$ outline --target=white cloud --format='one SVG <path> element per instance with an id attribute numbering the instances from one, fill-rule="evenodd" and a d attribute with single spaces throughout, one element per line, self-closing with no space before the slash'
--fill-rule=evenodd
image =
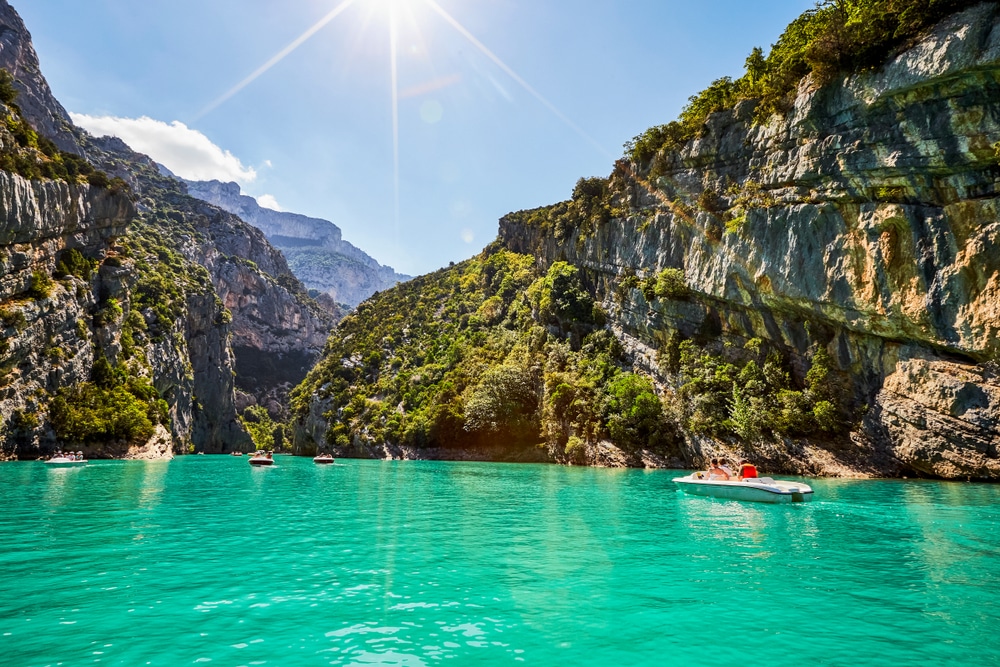
<path id="1" fill-rule="evenodd" d="M 461 239 L 467 244 L 471 244 L 474 240 L 474 234 L 473 230 L 468 228 L 461 229 Z"/>
<path id="2" fill-rule="evenodd" d="M 269 194 L 265 194 L 255 198 L 261 207 L 277 211 L 283 211 L 283 208 L 279 204 L 274 196 Z"/>
<path id="3" fill-rule="evenodd" d="M 191 180 L 211 180 L 234 181 L 244 184 L 254 181 L 258 175 L 253 168 L 244 166 L 236 156 L 213 143 L 208 137 L 178 121 L 167 123 L 147 117 L 134 119 L 109 116 L 93 116 L 70 113 L 73 122 L 97 136 L 114 136 L 120 138 L 134 150 L 145 154 L 165 166 L 180 177 Z"/>

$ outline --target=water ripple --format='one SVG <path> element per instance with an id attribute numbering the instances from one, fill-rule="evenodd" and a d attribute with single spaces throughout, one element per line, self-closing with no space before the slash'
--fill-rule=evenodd
<path id="1" fill-rule="evenodd" d="M 675 492 L 669 472 L 618 471 L 526 465 L 348 461 L 334 468 L 316 468 L 308 459 L 282 459 L 274 470 L 257 470 L 232 457 L 190 457 L 168 462 L 101 462 L 77 470 L 50 470 L 37 463 L 0 464 L 0 567 L 0 644 L 6 665 L 328 664 L 332 665 L 543 664 L 607 665 L 732 664 L 748 652 L 770 660 L 839 665 L 991 664 L 1000 662 L 993 631 L 1000 619 L 995 582 L 1000 580 L 999 490 L 996 486 L 895 481 L 875 482 L 815 480 L 817 502 L 804 506 L 774 507 L 687 497 Z"/>

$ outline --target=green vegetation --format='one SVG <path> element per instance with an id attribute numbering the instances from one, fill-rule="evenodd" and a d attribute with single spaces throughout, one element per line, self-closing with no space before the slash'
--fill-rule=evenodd
<path id="1" fill-rule="evenodd" d="M 265 408 L 261 406 L 252 406 L 245 409 L 239 420 L 249 434 L 257 450 L 281 450 L 287 442 L 283 425 L 273 420 Z"/>
<path id="2" fill-rule="evenodd" d="M 86 258 L 75 248 L 70 248 L 60 253 L 56 266 L 54 276 L 61 279 L 72 275 L 88 282 L 97 266 L 97 261 Z"/>
<path id="3" fill-rule="evenodd" d="M 173 328 L 176 322 L 186 310 L 186 296 L 193 294 L 215 294 L 208 269 L 185 258 L 174 249 L 179 245 L 177 237 L 186 233 L 191 236 L 195 230 L 187 224 L 179 224 L 168 215 L 174 211 L 159 209 L 146 218 L 134 221 L 127 238 L 123 243 L 134 260 L 138 281 L 133 288 L 132 308 L 147 316 L 149 333 L 153 341 L 161 341 Z M 134 332 L 141 333 L 145 331 L 145 327 L 133 327 Z M 120 263 L 118 258 L 110 257 L 105 260 L 106 264 L 112 261 Z"/>
<path id="4" fill-rule="evenodd" d="M 734 81 L 729 76 L 717 79 L 704 90 L 691 97 L 676 121 L 653 127 L 625 144 L 626 157 L 645 168 L 659 153 L 679 150 L 686 142 L 701 135 L 709 114 L 732 108 L 741 101 L 752 100 L 756 102 L 755 119 L 761 123 L 775 113 L 783 113 L 790 108 L 798 82 L 811 73 L 818 83 L 826 83 L 841 73 L 861 71 L 880 65 L 895 51 L 904 46 L 929 27 L 951 14 L 977 4 L 978 0 L 821 0 L 814 8 L 806 11 L 788 26 L 766 56 L 760 48 L 754 48 L 745 63 L 745 74 Z M 664 165 L 653 163 L 651 176 L 658 176 Z"/>
<path id="5" fill-rule="evenodd" d="M 26 295 L 35 300 L 40 300 L 48 298 L 51 294 L 54 284 L 51 278 L 45 272 L 36 270 L 32 274 L 29 287 Z"/>
<path id="6" fill-rule="evenodd" d="M 293 393 L 293 414 L 304 418 L 314 397 L 328 402 L 328 444 L 344 447 L 354 442 L 381 444 L 387 441 L 417 447 L 465 448 L 490 445 L 514 452 L 546 444 L 555 455 L 572 460 L 584 451 L 583 445 L 611 436 L 624 448 L 670 447 L 672 429 L 650 380 L 626 372 L 627 361 L 613 334 L 603 329 L 603 314 L 597 309 L 578 268 L 558 261 L 543 275 L 531 256 L 513 253 L 494 245 L 473 259 L 378 294 L 341 322 L 320 363 Z"/>
<path id="7" fill-rule="evenodd" d="M 135 376 L 125 365 L 113 366 L 102 353 L 95 357 L 91 381 L 60 389 L 50 401 L 48 413 L 51 424 L 60 440 L 69 443 L 97 443 L 113 441 L 122 441 L 132 444 L 143 442 L 151 437 L 156 424 L 169 424 L 168 406 L 147 378 Z"/>
<path id="8" fill-rule="evenodd" d="M 13 327 L 21 331 L 27 326 L 27 321 L 22 311 L 13 306 L 0 306 L 0 324 L 4 329 Z"/>
<path id="9" fill-rule="evenodd" d="M 681 385 L 678 393 L 681 404 L 683 426 L 691 431 L 723 438 L 735 436 L 752 441 L 768 435 L 806 436 L 821 431 L 831 434 L 842 433 L 848 423 L 846 407 L 840 403 L 844 394 L 832 370 L 832 361 L 824 348 L 820 347 L 813 356 L 805 388 L 794 387 L 786 361 L 775 351 L 763 354 L 761 342 L 755 339 L 748 342 L 742 350 L 730 350 L 726 356 L 708 353 L 689 340 L 679 343 L 679 372 Z"/>
<path id="10" fill-rule="evenodd" d="M 614 208 L 611 203 L 614 195 L 610 180 L 605 177 L 579 178 L 575 186 L 570 200 L 550 206 L 510 213 L 505 216 L 505 221 L 540 228 L 551 233 L 557 241 L 568 237 L 572 231 L 579 230 L 584 237 L 612 218 L 625 216 L 625 211 Z"/>
<path id="11" fill-rule="evenodd" d="M 678 299 L 686 297 L 689 293 L 689 289 L 686 283 L 683 270 L 675 268 L 665 268 L 657 276 L 653 290 L 655 296 L 659 298 Z"/>

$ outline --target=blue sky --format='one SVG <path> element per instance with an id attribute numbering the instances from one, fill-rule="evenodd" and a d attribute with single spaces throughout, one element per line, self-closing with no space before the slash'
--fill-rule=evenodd
<path id="1" fill-rule="evenodd" d="M 10 0 L 31 30 L 46 78 L 64 106 L 94 128 L 117 132 L 184 176 L 240 181 L 244 191 L 274 207 L 329 219 L 342 227 L 345 238 L 401 272 L 417 275 L 471 256 L 496 237 L 498 219 L 505 213 L 566 200 L 579 176 L 608 175 L 625 141 L 650 126 L 674 119 L 687 99 L 717 77 L 741 75 L 744 59 L 754 46 L 770 47 L 788 22 L 815 3 L 810 0 L 737 1 L 728 0 L 355 0 L 253 81 L 213 107 L 223 97 L 337 9 L 345 0 L 87 0 Z M 396 20 L 395 96 L 393 92 L 392 15 Z M 394 142 L 393 97 L 398 109 Z"/>

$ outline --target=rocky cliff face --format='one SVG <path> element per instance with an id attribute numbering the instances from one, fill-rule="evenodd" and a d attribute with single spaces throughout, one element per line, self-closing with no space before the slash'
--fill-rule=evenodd
<path id="1" fill-rule="evenodd" d="M 648 166 L 620 162 L 611 178 L 612 206 L 625 213 L 599 224 L 568 229 L 528 223 L 526 216 L 510 215 L 501 222 L 501 241 L 515 251 L 536 254 L 544 264 L 563 259 L 585 269 L 611 317 L 612 327 L 633 352 L 637 363 L 669 386 L 671 379 L 655 361 L 671 334 L 723 344 L 758 338 L 784 351 L 804 370 L 807 356 L 822 346 L 851 384 L 852 399 L 865 415 L 842 442 L 803 441 L 784 444 L 787 468 L 818 472 L 862 470 L 876 474 L 920 473 L 948 478 L 1000 479 L 1000 385 L 996 364 L 1000 347 L 1000 171 L 997 146 L 1000 139 L 1000 22 L 997 3 L 986 3 L 950 19 L 878 71 L 859 74 L 819 88 L 804 80 L 791 113 L 754 126 L 751 103 L 711 116 L 701 136 L 679 152 L 659 156 L 659 170 L 650 178 Z M 616 290 L 626 275 L 651 276 L 666 268 L 682 269 L 688 292 L 681 298 L 648 300 L 640 289 Z M 689 456 L 698 461 L 706 449 L 741 445 L 688 440 Z"/>
<path id="2" fill-rule="evenodd" d="M 231 214 L 186 195 L 181 182 L 160 176 L 155 163 L 114 139 L 94 139 L 72 124 L 42 78 L 28 33 L 14 9 L 0 0 L 0 66 L 13 73 L 23 117 L 62 148 L 82 155 L 110 176 L 123 178 L 128 187 L 87 185 L 77 176 L 64 181 L 30 180 L 0 170 L 0 378 L 0 457 L 32 457 L 67 444 L 81 447 L 90 455 L 143 455 L 191 450 L 221 452 L 253 446 L 236 413 L 257 402 L 279 416 L 285 408 L 288 388 L 303 377 L 322 346 L 335 318 L 309 298 L 281 255 L 259 231 Z M 0 127 L 0 150 L 13 145 L 13 137 Z M 135 433 L 149 434 L 149 442 L 135 442 Z M 94 414 L 105 431 L 94 431 Z"/>
<path id="3" fill-rule="evenodd" d="M 282 251 L 287 258 L 292 271 L 307 287 L 327 294 L 336 301 L 354 307 L 374 293 L 407 281 L 411 277 L 396 273 L 391 267 L 381 265 L 374 259 L 342 238 L 341 230 L 331 222 L 292 213 L 276 211 L 259 206 L 255 199 L 242 194 L 238 184 L 215 181 L 185 181 L 189 194 L 237 215 L 242 219 L 263 231 L 271 243 Z"/>
<path id="4" fill-rule="evenodd" d="M 132 294 L 140 288 L 134 259 L 124 256 L 118 238 L 127 237 L 136 209 L 125 195 L 90 186 L 53 181 L 28 181 L 16 175 L 0 172 L 0 266 L 3 270 L 0 291 L 3 330 L 0 405 L 5 418 L 0 431 L 0 457 L 32 457 L 70 443 L 82 447 L 92 456 L 127 454 L 128 442 L 65 443 L 58 437 L 51 413 L 52 401 L 62 390 L 92 381 L 98 357 L 148 379 L 168 404 L 171 438 L 179 451 L 190 446 L 207 451 L 245 445 L 247 438 L 235 418 L 228 326 L 218 326 L 222 310 L 210 289 L 187 289 L 176 319 L 167 323 L 161 340 L 133 331 L 130 322 L 144 322 L 152 314 L 142 311 Z M 57 262 L 72 249 L 95 269 L 85 274 L 66 274 L 54 281 L 48 277 L 57 272 Z M 124 349 L 123 335 L 130 339 L 130 350 Z"/>
<path id="5" fill-rule="evenodd" d="M 78 141 L 78 131 L 72 124 L 65 110 L 52 94 L 41 72 L 38 59 L 31 42 L 30 34 L 19 15 L 5 0 L 0 3 L 0 65 L 14 76 L 16 86 L 21 93 L 18 103 L 37 131 L 53 140 L 61 149 L 77 153 L 82 153 Z"/>
<path id="6" fill-rule="evenodd" d="M 283 416 L 287 406 L 287 392 L 302 379 L 317 357 L 340 312 L 335 307 L 332 312 L 308 298 L 302 285 L 292 273 L 282 253 L 271 245 L 260 230 L 235 215 L 186 194 L 184 184 L 171 177 L 161 175 L 157 166 L 148 157 L 132 152 L 120 139 L 87 139 L 88 153 L 96 164 L 131 183 L 147 210 L 146 214 L 169 237 L 170 245 L 187 259 L 207 269 L 218 298 L 231 315 L 231 348 L 235 365 L 238 408 L 243 409 L 251 405 L 264 405 L 275 418 Z"/>
<path id="7" fill-rule="evenodd" d="M 477 258 L 381 294 L 342 322 L 322 359 L 294 395 L 296 445 L 303 451 L 329 446 L 353 454 L 462 457 L 491 436 L 508 445 L 502 451 L 536 451 L 542 439 L 552 460 L 596 465 L 703 466 L 711 456 L 750 456 L 770 472 L 884 476 L 924 475 L 952 479 L 1000 479 L 1000 218 L 1000 4 L 984 3 L 944 21 L 879 68 L 818 86 L 803 79 L 790 111 L 755 124 L 753 101 L 710 116 L 698 136 L 678 149 L 666 147 L 643 164 L 620 160 L 609 179 L 580 179 L 571 202 L 510 214 L 500 221 L 500 238 Z"/>

